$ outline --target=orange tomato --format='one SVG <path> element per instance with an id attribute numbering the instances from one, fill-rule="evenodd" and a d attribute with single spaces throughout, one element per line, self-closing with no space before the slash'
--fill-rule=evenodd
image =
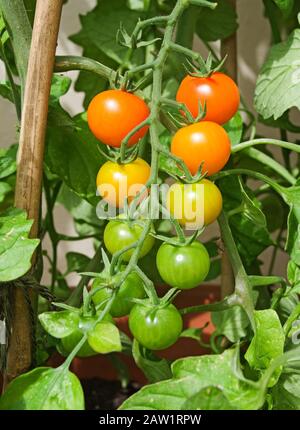
<path id="1" fill-rule="evenodd" d="M 137 158 L 132 162 L 125 164 L 120 164 L 108 161 L 102 165 L 98 173 L 96 181 L 99 194 L 110 204 L 117 207 L 123 207 L 125 198 L 131 201 L 135 195 L 142 190 L 142 188 L 148 180 L 150 175 L 150 167 L 148 163 L 141 158 Z"/>
<path id="2" fill-rule="evenodd" d="M 120 147 L 122 141 L 126 136 L 132 130 L 149 116 L 149 108 L 143 100 L 135 95 L 125 91 L 119 90 L 108 90 L 100 93 L 93 98 L 88 108 L 87 114 L 88 122 L 90 129 L 97 139 L 103 143 L 113 147 Z M 147 132 L 149 126 L 145 126 L 140 129 L 129 139 L 128 146 L 136 144 Z"/>
<path id="3" fill-rule="evenodd" d="M 230 120 L 237 111 L 240 103 L 240 96 L 238 87 L 230 77 L 220 72 L 215 72 L 209 77 L 195 77 L 188 75 L 182 81 L 179 87 L 176 97 L 177 101 L 185 104 L 195 119 L 197 117 L 199 109 L 199 100 L 201 104 L 203 108 L 206 102 L 206 114 L 204 119 L 208 121 L 213 121 L 219 124 L 223 124 Z"/>
<path id="4" fill-rule="evenodd" d="M 223 128 L 216 123 L 208 121 L 202 121 L 184 127 L 178 130 L 172 139 L 171 148 L 171 153 L 182 159 L 185 163 L 193 175 L 196 173 L 201 163 L 204 162 L 202 169 L 202 173 L 207 172 L 208 177 L 209 176 L 216 173 L 224 167 L 230 156 L 231 148 L 229 136 Z"/>

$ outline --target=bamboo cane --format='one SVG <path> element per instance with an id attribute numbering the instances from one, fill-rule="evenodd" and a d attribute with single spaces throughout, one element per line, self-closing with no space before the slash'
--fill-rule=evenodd
<path id="1" fill-rule="evenodd" d="M 37 0 L 34 24 L 29 57 L 23 105 L 18 156 L 18 164 L 15 197 L 15 206 L 27 211 L 28 217 L 34 221 L 31 231 L 31 237 L 38 237 L 43 167 L 44 148 L 48 109 L 48 104 L 61 13 L 62 7 L 62 0 Z M 31 367 L 33 350 L 32 346 L 33 332 L 29 306 L 25 299 L 23 290 L 15 288 L 13 292 L 13 318 L 5 372 L 5 385 L 11 380 Z"/>
<path id="2" fill-rule="evenodd" d="M 227 55 L 226 65 L 226 69 L 229 75 L 237 82 L 238 75 L 237 70 L 237 34 L 236 32 L 228 38 L 221 40 L 221 57 L 223 58 Z M 234 277 L 232 269 L 228 255 L 225 249 L 224 251 L 223 249 L 221 259 L 221 297 L 223 298 L 231 294 L 234 290 Z M 230 3 L 236 11 L 236 0 L 229 0 Z"/>

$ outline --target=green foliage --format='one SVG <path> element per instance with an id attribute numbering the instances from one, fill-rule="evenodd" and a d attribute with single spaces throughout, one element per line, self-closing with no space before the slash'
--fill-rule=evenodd
<path id="1" fill-rule="evenodd" d="M 199 14 L 198 21 L 196 25 L 196 32 L 198 36 L 202 39 L 206 41 L 213 41 L 221 39 L 228 37 L 236 31 L 238 27 L 237 20 L 237 16 L 235 12 L 230 4 L 227 0 L 217 0 L 218 5 L 214 11 L 208 8 L 202 8 Z"/>
<path id="2" fill-rule="evenodd" d="M 11 382 L 5 393 L 0 399 L 0 410 L 84 410 L 84 398 L 82 388 L 78 378 L 64 367 L 60 367 L 55 369 L 44 367 L 39 367 L 31 371 L 20 376 Z"/>
<path id="3" fill-rule="evenodd" d="M 275 120 L 279 118 L 289 109 L 295 106 L 300 110 L 300 86 L 299 84 L 300 76 L 298 54 L 300 47 L 300 30 L 298 29 L 291 33 L 287 40 L 272 47 L 257 79 L 255 94 L 255 106 L 257 111 L 264 118 L 274 117 Z"/>
<path id="4" fill-rule="evenodd" d="M 16 210 L 12 210 L 4 214 L 0 215 L 0 265 L 1 269 L 0 274 L 0 282 L 6 282 L 14 280 L 26 274 L 30 267 L 31 258 L 39 243 L 39 239 L 29 239 L 29 233 L 32 225 L 32 221 L 27 219 L 26 213 L 24 211 Z"/>

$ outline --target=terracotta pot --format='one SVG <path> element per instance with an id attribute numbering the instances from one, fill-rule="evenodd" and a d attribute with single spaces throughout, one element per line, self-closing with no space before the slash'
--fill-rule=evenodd
<path id="1" fill-rule="evenodd" d="M 108 357 L 101 355 L 85 358 L 75 358 L 71 366 L 71 370 L 81 379 L 97 377 L 110 380 L 114 380 L 118 378 L 116 371 Z M 213 285 L 204 285 L 194 289 L 184 291 L 177 296 L 173 303 L 179 308 L 196 305 L 213 303 L 219 300 L 219 286 Z M 183 338 L 177 341 L 175 345 L 163 351 L 156 354 L 171 360 L 186 356 L 203 355 L 209 351 L 199 346 L 195 340 Z M 189 314 L 184 317 L 184 324 L 185 328 L 198 328 L 202 327 L 207 323 L 209 323 L 203 332 L 203 338 L 204 342 L 208 342 L 213 329 L 209 312 L 205 312 L 200 314 Z M 145 384 L 146 380 L 141 370 L 135 364 L 133 359 L 121 353 L 120 357 L 127 366 L 132 380 Z M 130 335 L 128 327 L 128 318 L 124 317 L 117 320 L 118 327 L 127 334 Z M 57 356 L 52 358 L 51 365 L 57 365 L 63 360 Z M 166 291 L 166 288 L 158 288 L 159 295 L 163 295 Z"/>

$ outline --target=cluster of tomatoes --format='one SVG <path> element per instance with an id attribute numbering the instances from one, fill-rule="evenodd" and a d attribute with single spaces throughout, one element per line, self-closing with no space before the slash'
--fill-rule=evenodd
<path id="1" fill-rule="evenodd" d="M 183 160 L 192 175 L 196 175 L 199 169 L 209 177 L 224 168 L 230 156 L 230 139 L 222 125 L 231 119 L 238 109 L 240 98 L 238 88 L 231 78 L 220 72 L 214 72 L 206 77 L 187 75 L 180 84 L 175 100 L 186 107 L 196 121 L 179 129 L 172 138 L 170 153 Z M 145 347 L 154 350 L 167 348 L 177 340 L 182 330 L 182 319 L 178 310 L 171 304 L 155 305 L 148 299 L 135 305 L 132 300 L 145 298 L 144 283 L 134 271 L 120 287 L 112 304 L 111 313 L 114 318 L 129 314 L 129 326 L 134 337 Z M 107 90 L 95 96 L 88 107 L 88 124 L 94 135 L 104 144 L 119 149 L 123 140 L 131 133 L 127 143 L 128 147 L 135 145 L 148 132 L 148 124 L 138 128 L 150 116 L 150 111 L 145 101 L 135 95 L 123 90 Z M 156 263 L 161 277 L 169 286 L 179 289 L 189 289 L 198 286 L 207 276 L 210 266 L 209 256 L 205 247 L 198 240 L 191 243 L 164 242 L 157 252 Z M 150 166 L 144 159 L 137 158 L 125 164 L 112 161 L 108 161 L 102 165 L 97 176 L 97 186 L 101 195 L 108 203 L 120 208 L 126 198 L 129 203 L 140 188 L 135 188 L 133 194 L 129 194 L 131 187 L 137 184 L 144 186 L 150 177 Z M 203 220 L 205 226 L 216 220 L 222 210 L 222 196 L 216 185 L 208 179 L 202 178 L 199 182 L 186 184 L 178 182 L 170 186 L 166 201 L 169 212 L 184 228 L 191 220 L 183 216 L 176 216 L 178 201 L 184 206 L 195 204 L 199 198 L 197 185 L 202 184 L 204 191 Z M 113 254 L 137 242 L 141 236 L 143 228 L 139 222 L 131 222 L 118 218 L 108 222 L 104 232 L 104 243 L 108 251 Z M 99 304 L 111 296 L 113 289 L 109 286 L 98 291 L 94 296 L 95 303 Z M 155 239 L 148 234 L 142 245 L 139 257 L 145 256 L 152 249 Z M 129 261 L 134 249 L 129 249 L 122 256 L 124 262 Z M 100 187 L 108 184 L 114 189 L 113 197 Z M 203 117 L 198 122 L 199 112 L 199 105 L 205 107 Z M 97 288 L 97 279 L 92 288 Z M 107 282 L 113 284 L 113 279 Z"/>

